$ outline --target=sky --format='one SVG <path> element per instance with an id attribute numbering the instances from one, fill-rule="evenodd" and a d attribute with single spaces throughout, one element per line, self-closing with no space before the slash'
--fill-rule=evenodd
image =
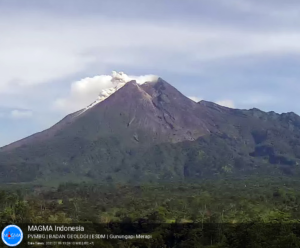
<path id="1" fill-rule="evenodd" d="M 50 127 L 71 112 L 83 108 L 95 100 L 104 86 L 97 83 L 97 77 L 108 77 L 112 71 L 121 71 L 133 76 L 157 75 L 173 85 L 185 95 L 197 101 L 202 99 L 215 102 L 228 107 L 247 109 L 255 107 L 264 111 L 293 112 L 300 114 L 300 106 L 297 102 L 300 91 L 300 2 L 296 0 L 169 0 L 66 0 L 62 1 L 44 0 L 0 0 L 0 147 Z"/>

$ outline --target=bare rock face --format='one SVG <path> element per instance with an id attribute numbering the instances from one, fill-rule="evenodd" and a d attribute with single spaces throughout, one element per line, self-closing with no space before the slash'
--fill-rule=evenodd
<path id="1" fill-rule="evenodd" d="M 88 111 L 80 118 L 84 118 L 91 115 L 98 119 L 98 121 L 106 123 L 116 134 L 133 133 L 135 134 L 140 133 L 139 137 L 147 136 L 146 142 L 156 143 L 165 142 L 170 142 L 174 143 L 186 140 L 194 140 L 201 136 L 209 133 L 209 130 L 201 116 L 201 109 L 199 105 L 183 95 L 169 84 L 161 79 L 159 79 L 155 82 L 151 82 L 139 85 L 134 81 L 129 82 L 119 90 L 112 95 L 107 99 Z M 139 139 L 139 142 L 143 142 L 143 139 Z"/>
<path id="2" fill-rule="evenodd" d="M 153 83 L 147 83 L 142 85 L 141 88 L 149 94 L 152 98 L 152 102 L 158 111 L 161 125 L 164 126 L 168 135 L 168 141 L 175 142 L 180 142 L 186 140 L 194 140 L 203 135 L 209 134 L 209 130 L 207 125 L 205 122 L 205 115 L 201 114 L 201 109 L 198 104 L 186 97 L 182 94 L 176 89 L 172 86 L 163 80 L 159 78 L 157 82 Z"/>

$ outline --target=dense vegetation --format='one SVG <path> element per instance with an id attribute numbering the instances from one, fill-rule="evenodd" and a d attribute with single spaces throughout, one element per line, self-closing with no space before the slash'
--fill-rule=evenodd
<path id="1" fill-rule="evenodd" d="M 132 186 L 111 184 L 107 185 L 84 183 L 79 184 L 67 183 L 51 189 L 37 186 L 3 186 L 0 195 L 0 219 L 2 224 L 13 223 L 19 224 L 26 223 L 80 223 L 84 225 L 91 223 L 102 223 L 102 226 L 92 225 L 88 226 L 90 232 L 98 232 L 105 227 L 110 233 L 137 233 L 141 230 L 152 235 L 151 240 L 101 240 L 94 244 L 98 247 L 267 247 L 300 247 L 300 234 L 299 230 L 300 218 L 299 206 L 300 202 L 300 181 L 284 178 L 270 179 L 264 178 L 252 177 L 241 179 L 228 178 L 216 181 L 207 180 L 200 183 L 178 184 L 153 184 Z M 120 222 L 119 228 L 114 225 Z M 143 229 L 140 223 L 144 224 Z"/>
<path id="2" fill-rule="evenodd" d="M 195 141 L 189 141 L 178 143 L 164 143 L 146 147 L 129 148 L 123 147 L 122 142 L 116 138 L 106 138 L 90 143 L 81 139 L 67 140 L 58 144 L 52 144 L 57 148 L 50 150 L 51 142 L 36 147 L 28 154 L 28 149 L 20 148 L 5 157 L 5 162 L 0 163 L 2 182 L 28 182 L 37 180 L 44 183 L 50 181 L 54 184 L 67 181 L 99 181 L 110 183 L 135 183 L 192 180 L 200 180 L 210 177 L 221 177 L 229 175 L 269 174 L 278 175 L 300 176 L 300 160 L 298 136 L 291 138 L 292 133 L 287 133 L 285 138 L 278 135 L 275 131 L 270 129 L 269 131 L 253 132 L 249 138 L 231 136 L 224 133 L 210 135 L 202 137 Z M 61 164 L 61 151 L 68 158 Z M 66 143 L 75 144 L 70 147 Z M 19 156 L 25 157 L 25 160 L 18 157 Z M 27 157 L 32 158 L 27 162 Z"/>

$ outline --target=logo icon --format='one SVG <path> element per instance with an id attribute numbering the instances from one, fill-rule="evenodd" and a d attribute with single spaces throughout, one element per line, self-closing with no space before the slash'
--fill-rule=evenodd
<path id="1" fill-rule="evenodd" d="M 7 226 L 3 229 L 2 234 L 1 236 L 3 241 L 6 245 L 10 247 L 14 247 L 20 244 L 23 239 L 23 234 L 22 229 L 15 225 L 10 225 L 8 226 Z"/>

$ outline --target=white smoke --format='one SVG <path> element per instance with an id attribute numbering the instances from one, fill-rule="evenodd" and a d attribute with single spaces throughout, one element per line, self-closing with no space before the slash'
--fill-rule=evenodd
<path id="1" fill-rule="evenodd" d="M 57 99 L 54 104 L 54 108 L 67 113 L 73 112 L 86 107 L 89 108 L 100 102 L 104 100 L 121 88 L 128 82 L 134 80 L 139 84 L 155 81 L 158 79 L 158 76 L 153 75 L 149 75 L 139 76 L 128 75 L 122 72 L 117 73 L 113 70 L 112 75 L 103 75 L 92 77 L 93 78 L 88 77 L 72 83 L 71 87 L 71 91 L 69 97 L 65 98 Z"/>

